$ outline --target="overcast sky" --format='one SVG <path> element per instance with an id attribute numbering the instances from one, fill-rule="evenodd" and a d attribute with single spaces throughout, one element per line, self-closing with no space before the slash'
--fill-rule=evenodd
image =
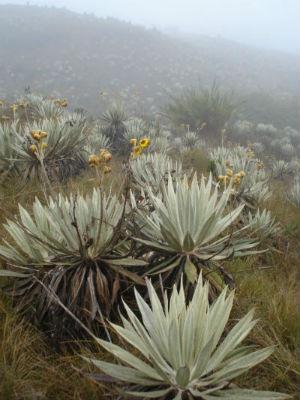
<path id="1" fill-rule="evenodd" d="M 10 1 L 6 0 L 0 0 L 0 4 L 14 3 L 25 4 L 53 5 L 59 7 L 65 7 L 75 11 L 93 13 L 100 17 L 110 16 L 148 26 L 153 26 L 163 29 L 177 29 L 183 32 L 200 33 L 212 36 L 220 36 L 252 45 L 300 53 L 300 0 L 33 0 L 29 1 L 23 0 Z"/>

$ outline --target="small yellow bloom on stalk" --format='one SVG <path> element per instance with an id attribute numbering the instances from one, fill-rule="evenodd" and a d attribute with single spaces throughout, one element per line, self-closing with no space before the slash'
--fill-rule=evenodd
<path id="1" fill-rule="evenodd" d="M 244 177 L 246 174 L 243 170 L 241 171 L 237 174 L 237 176 L 242 177 Z"/>
<path id="2" fill-rule="evenodd" d="M 229 177 L 225 175 L 219 175 L 218 177 L 218 181 L 220 181 L 222 183 L 226 184 L 229 179 Z"/>
<path id="3" fill-rule="evenodd" d="M 33 144 L 29 146 L 30 151 L 34 153 L 37 152 L 37 146 L 34 144 Z"/>
<path id="4" fill-rule="evenodd" d="M 48 146 L 48 144 L 46 143 L 41 143 L 41 149 L 43 150 L 47 148 Z"/>
<path id="5" fill-rule="evenodd" d="M 143 149 L 147 148 L 150 144 L 151 142 L 149 138 L 142 138 L 139 143 L 139 146 Z"/>
<path id="6" fill-rule="evenodd" d="M 60 103 L 60 106 L 65 108 L 66 107 L 68 106 L 68 102 L 67 99 L 62 99 Z"/>
<path id="7" fill-rule="evenodd" d="M 226 132 L 226 129 L 224 127 L 221 131 L 221 133 L 223 136 Z"/>
<path id="8" fill-rule="evenodd" d="M 14 111 L 12 112 L 16 112 L 18 108 L 18 105 L 17 104 L 13 104 L 11 107 L 11 109 Z"/>
<path id="9" fill-rule="evenodd" d="M 233 176 L 233 172 L 232 169 L 226 169 L 226 174 L 228 177 L 232 177 Z"/>
<path id="10" fill-rule="evenodd" d="M 44 131 L 39 131 L 40 137 L 43 138 L 47 137 L 48 135 L 48 133 Z"/>
<path id="11" fill-rule="evenodd" d="M 136 146 L 137 144 L 137 139 L 136 138 L 132 138 L 131 140 L 130 138 L 130 143 L 132 146 Z"/>
<path id="12" fill-rule="evenodd" d="M 68 102 L 67 99 L 55 99 L 54 102 L 55 105 L 59 107 L 66 107 L 68 106 Z"/>
<path id="13" fill-rule="evenodd" d="M 112 154 L 106 149 L 101 149 L 99 153 L 99 157 L 100 161 L 107 162 L 111 161 L 112 157 Z"/>
<path id="14" fill-rule="evenodd" d="M 89 158 L 88 162 L 91 167 L 94 167 L 99 166 L 100 162 L 100 160 L 98 156 L 94 154 L 93 154 L 89 156 Z"/>
<path id="15" fill-rule="evenodd" d="M 133 149 L 132 153 L 132 157 L 137 157 L 141 155 L 142 151 L 142 147 L 140 146 L 135 146 Z"/>
<path id="16" fill-rule="evenodd" d="M 42 138 L 40 132 L 42 132 L 37 130 L 35 131 L 31 131 L 31 136 L 34 140 L 38 141 L 42 140 L 40 139 Z"/>
<path id="17" fill-rule="evenodd" d="M 236 185 L 240 185 L 241 181 L 240 175 L 239 177 L 238 174 L 234 176 L 234 184 Z"/>
<path id="18" fill-rule="evenodd" d="M 252 149 L 250 148 L 248 148 L 246 154 L 248 158 L 254 158 L 255 155 Z"/>
<path id="19" fill-rule="evenodd" d="M 107 166 L 104 166 L 103 172 L 105 173 L 103 174 L 107 174 L 111 173 L 112 170 L 111 167 Z"/>

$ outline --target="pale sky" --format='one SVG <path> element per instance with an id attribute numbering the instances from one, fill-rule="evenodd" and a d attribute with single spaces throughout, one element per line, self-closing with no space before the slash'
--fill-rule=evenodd
<path id="1" fill-rule="evenodd" d="M 33 4 L 63 7 L 79 12 L 93 13 L 101 17 L 109 16 L 151 27 L 156 27 L 160 29 L 170 29 L 190 33 L 198 33 L 213 36 L 219 36 L 255 46 L 300 53 L 300 0 L 33 0 L 29 1 L 23 0 L 10 1 L 6 0 L 0 0 L 0 4 L 12 3 L 17 4 Z"/>

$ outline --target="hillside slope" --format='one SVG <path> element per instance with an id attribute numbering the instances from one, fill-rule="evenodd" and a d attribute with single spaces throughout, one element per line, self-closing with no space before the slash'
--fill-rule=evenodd
<path id="1" fill-rule="evenodd" d="M 240 92 L 247 93 L 266 91 L 280 97 L 296 95 L 300 91 L 299 61 L 297 57 L 243 46 L 229 41 L 199 37 L 193 40 L 173 38 L 156 30 L 150 30 L 113 19 L 99 19 L 92 15 L 80 15 L 63 9 L 5 5 L 0 7 L 0 97 L 12 97 L 23 92 L 26 86 L 42 93 L 68 97 L 73 105 L 87 108 L 94 113 L 100 110 L 112 95 L 123 100 L 133 108 L 154 111 L 166 98 L 167 91 L 173 93 L 191 85 L 210 85 L 215 79 L 222 85 Z"/>

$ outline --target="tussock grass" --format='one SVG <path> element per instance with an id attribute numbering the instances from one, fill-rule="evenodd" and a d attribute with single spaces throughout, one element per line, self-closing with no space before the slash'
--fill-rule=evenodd
<path id="1" fill-rule="evenodd" d="M 102 399 L 107 390 L 101 385 L 83 375 L 82 370 L 86 373 L 92 372 L 89 365 L 81 360 L 77 354 L 59 354 L 50 349 L 43 335 L 25 321 L 15 314 L 5 302 L 1 299 L 0 308 L 0 400 L 18 400 L 49 399 L 53 400 L 84 399 L 95 400 Z M 86 346 L 77 342 L 77 348 L 82 348 L 81 352 L 87 354 Z M 104 357 L 100 353 L 98 357 Z"/>

